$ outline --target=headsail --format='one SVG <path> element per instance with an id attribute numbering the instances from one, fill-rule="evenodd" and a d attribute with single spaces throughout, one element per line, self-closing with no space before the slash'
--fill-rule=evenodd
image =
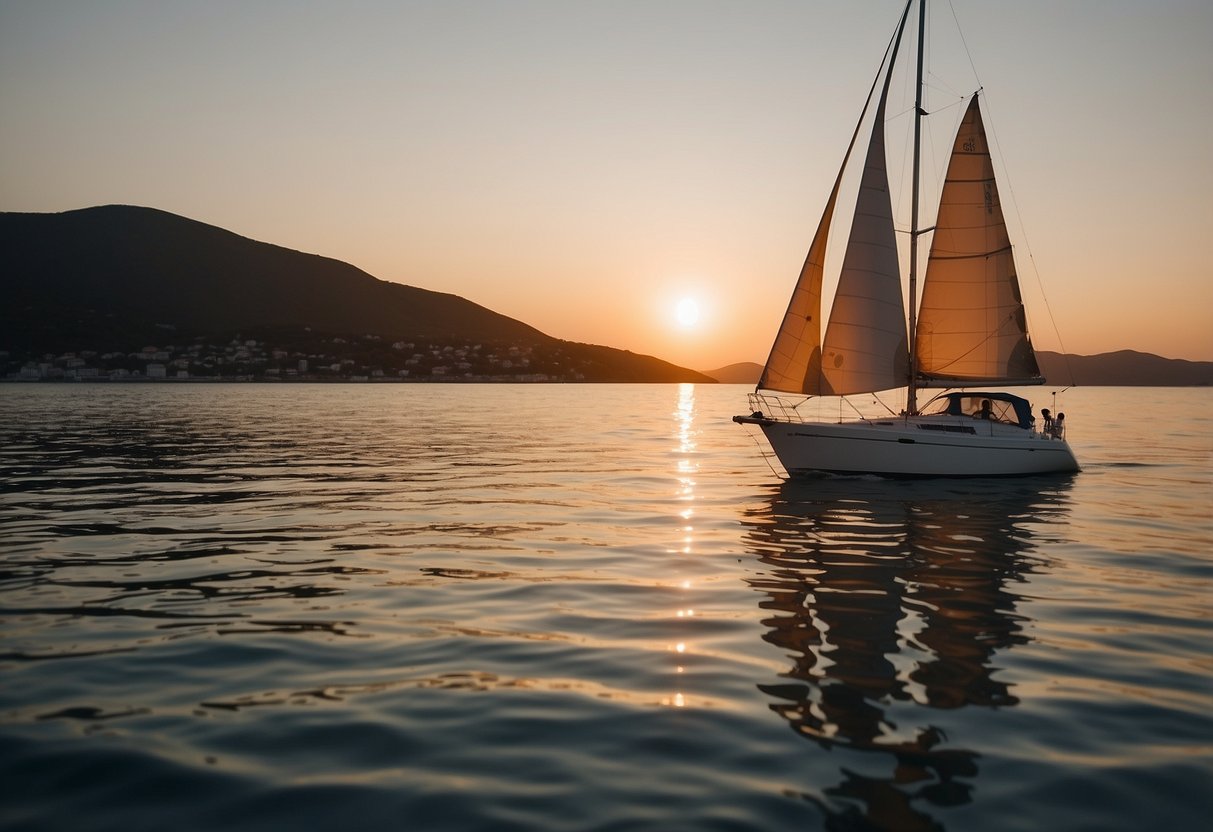
<path id="1" fill-rule="evenodd" d="M 821 338 L 820 310 L 823 271 L 827 241 L 842 174 L 840 170 L 807 256 L 789 305 L 758 384 L 758 388 L 795 393 L 820 394 Z"/>
<path id="2" fill-rule="evenodd" d="M 943 190 L 925 277 L 915 336 L 916 374 L 928 384 L 956 386 L 992 383 L 1042 383 L 1037 361 L 1028 338 L 1025 311 L 976 95 L 967 109 L 956 138 Z"/>
<path id="3" fill-rule="evenodd" d="M 901 276 L 886 167 L 884 132 L 885 100 L 888 86 L 887 81 L 877 108 L 850 235 L 822 349 L 823 394 L 840 395 L 878 391 L 905 385 L 908 378 L 908 345 L 905 310 L 902 298 Z"/>

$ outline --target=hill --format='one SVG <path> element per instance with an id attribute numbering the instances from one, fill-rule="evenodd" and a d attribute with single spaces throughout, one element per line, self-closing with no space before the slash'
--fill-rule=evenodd
<path id="1" fill-rule="evenodd" d="M 477 343 L 500 345 L 501 355 L 523 350 L 529 355 L 526 372 L 562 380 L 609 381 L 710 381 L 707 377 L 649 356 L 555 339 L 528 325 L 460 297 L 378 279 L 347 263 L 245 238 L 229 231 L 152 208 L 112 205 L 53 214 L 0 213 L 0 247 L 4 262 L 0 275 L 0 349 L 27 356 L 72 352 L 125 353 L 149 344 L 203 340 L 221 343 L 233 337 L 255 341 L 289 334 L 290 339 L 348 343 L 370 338 L 440 349 Z M 534 363 L 548 355 L 550 367 Z"/>
<path id="2" fill-rule="evenodd" d="M 1146 353 L 1125 350 L 1091 356 L 1085 356 L 1043 351 L 1037 354 L 1042 372 L 1052 385 L 1104 386 L 1213 386 L 1213 362 L 1197 362 L 1178 359 L 1169 359 Z M 744 362 L 704 372 L 721 383 L 756 384 L 762 372 L 762 365 L 750 362 Z"/>
<path id="3" fill-rule="evenodd" d="M 1213 384 L 1213 363 L 1164 358 L 1157 355 L 1127 350 L 1087 356 L 1042 351 L 1037 354 L 1042 372 L 1051 384 L 1074 384 L 1084 386 L 1207 386 Z"/>
<path id="4" fill-rule="evenodd" d="M 732 364 L 713 370 L 702 371 L 721 384 L 747 384 L 752 385 L 757 384 L 763 369 L 761 364 L 750 362 L 742 362 Z"/>

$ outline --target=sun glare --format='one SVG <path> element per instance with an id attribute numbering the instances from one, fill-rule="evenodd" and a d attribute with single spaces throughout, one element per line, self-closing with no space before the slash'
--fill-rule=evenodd
<path id="1" fill-rule="evenodd" d="M 675 308 L 675 317 L 679 325 L 685 328 L 691 327 L 697 324 L 700 319 L 700 307 L 698 302 L 692 298 L 684 298 L 679 300 Z"/>

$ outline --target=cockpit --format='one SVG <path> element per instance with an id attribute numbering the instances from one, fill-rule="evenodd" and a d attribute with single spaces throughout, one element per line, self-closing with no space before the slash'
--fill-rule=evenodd
<path id="1" fill-rule="evenodd" d="M 962 391 L 944 393 L 937 396 L 926 404 L 919 412 L 923 415 L 936 415 L 965 416 L 977 419 L 985 419 L 1015 426 L 1028 430 L 1032 429 L 1034 421 L 1031 411 L 1031 404 L 1025 399 L 1011 394 L 999 392 Z"/>

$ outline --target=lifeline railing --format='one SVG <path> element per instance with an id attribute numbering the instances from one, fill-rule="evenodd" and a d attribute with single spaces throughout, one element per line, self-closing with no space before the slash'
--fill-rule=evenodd
<path id="1" fill-rule="evenodd" d="M 751 412 L 777 421 L 801 423 L 808 423 L 814 421 L 797 410 L 797 407 L 809 399 L 800 399 L 793 405 L 780 396 L 755 392 L 747 393 L 748 404 Z M 1033 431 L 1047 438 L 1065 440 L 1066 428 L 1064 414 L 1057 414 L 1059 416 L 1047 418 L 1043 424 L 1031 426 Z M 868 418 L 857 414 L 860 420 Z"/>
<path id="2" fill-rule="evenodd" d="M 764 416 L 778 421 L 806 423 L 814 420 L 795 409 L 809 399 L 805 398 L 799 399 L 794 405 L 780 396 L 766 394 L 759 392 L 748 393 L 748 403 L 752 413 L 759 412 Z"/>

